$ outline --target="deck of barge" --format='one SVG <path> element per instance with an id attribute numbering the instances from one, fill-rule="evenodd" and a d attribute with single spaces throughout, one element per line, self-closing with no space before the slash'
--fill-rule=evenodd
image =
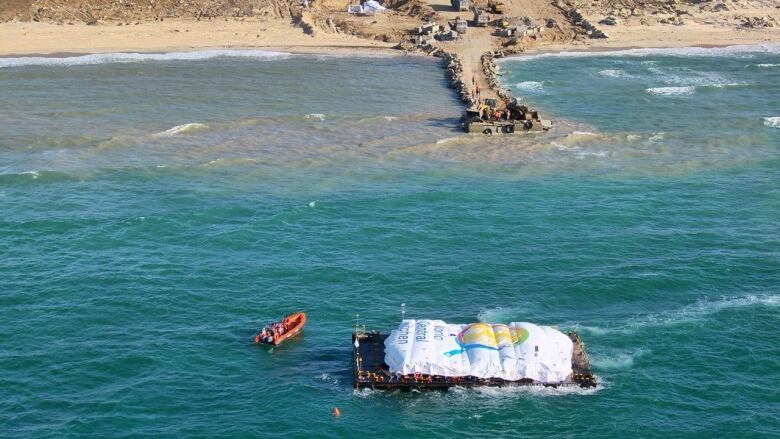
<path id="1" fill-rule="evenodd" d="M 567 334 L 572 340 L 574 344 L 574 350 L 572 360 L 573 373 L 566 381 L 555 383 L 542 383 L 529 379 L 511 381 L 495 378 L 486 379 L 472 376 L 460 377 L 449 377 L 434 375 L 417 374 L 413 375 L 400 375 L 391 373 L 388 365 L 384 362 L 385 352 L 385 340 L 389 334 L 383 334 L 372 330 L 372 332 L 355 332 L 352 337 L 353 347 L 353 360 L 354 388 L 363 388 L 393 390 L 410 390 L 445 389 L 456 386 L 463 387 L 492 386 L 498 387 L 529 386 L 558 387 L 563 386 L 594 387 L 596 383 L 591 371 L 588 357 L 583 342 L 577 334 L 572 332 Z"/>

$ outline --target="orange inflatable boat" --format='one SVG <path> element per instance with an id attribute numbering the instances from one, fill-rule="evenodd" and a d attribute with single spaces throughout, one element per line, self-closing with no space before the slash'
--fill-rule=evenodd
<path id="1" fill-rule="evenodd" d="M 289 338 L 293 337 L 301 332 L 306 322 L 306 314 L 302 312 L 297 312 L 287 316 L 280 321 L 265 327 L 254 337 L 254 342 L 273 346 L 277 346 Z"/>

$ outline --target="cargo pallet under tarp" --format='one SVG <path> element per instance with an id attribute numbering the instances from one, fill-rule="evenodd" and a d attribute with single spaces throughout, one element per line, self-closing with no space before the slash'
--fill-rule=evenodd
<path id="1" fill-rule="evenodd" d="M 391 373 L 388 366 L 385 362 L 385 340 L 390 334 L 382 334 L 376 331 L 367 332 L 355 330 L 352 337 L 353 347 L 353 359 L 354 387 L 384 390 L 410 390 L 447 389 L 453 387 L 474 387 L 483 386 L 506 387 L 531 386 L 550 387 L 569 387 L 573 386 L 587 388 L 596 386 L 596 381 L 590 370 L 589 360 L 585 351 L 584 344 L 578 335 L 573 332 L 566 333 L 574 344 L 572 360 L 572 376 L 566 381 L 555 383 L 543 383 L 528 379 L 511 381 L 495 378 L 480 378 L 471 376 L 461 377 L 448 377 L 436 375 L 415 374 L 411 375 L 400 375 Z"/>

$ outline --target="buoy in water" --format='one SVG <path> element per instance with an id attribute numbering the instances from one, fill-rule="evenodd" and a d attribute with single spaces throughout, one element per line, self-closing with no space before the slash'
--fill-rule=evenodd
<path id="1" fill-rule="evenodd" d="M 334 407 L 332 410 L 332 415 L 335 417 L 340 417 L 340 411 L 338 407 Z"/>

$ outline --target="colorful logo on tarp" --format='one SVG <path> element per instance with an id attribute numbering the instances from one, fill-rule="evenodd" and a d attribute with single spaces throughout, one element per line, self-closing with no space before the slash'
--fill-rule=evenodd
<path id="1" fill-rule="evenodd" d="M 524 328 L 516 326 L 510 327 L 506 325 L 493 325 L 482 323 L 475 323 L 467 326 L 459 333 L 456 336 L 456 342 L 461 348 L 444 353 L 444 355 L 449 356 L 457 355 L 472 349 L 478 349 L 499 350 L 517 345 L 522 343 L 528 339 L 529 335 L 528 331 Z"/>

